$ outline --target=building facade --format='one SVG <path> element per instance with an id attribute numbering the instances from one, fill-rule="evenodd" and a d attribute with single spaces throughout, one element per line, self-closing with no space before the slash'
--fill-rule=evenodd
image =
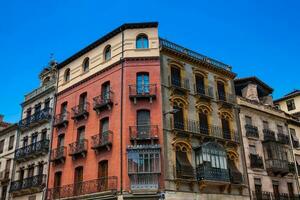
<path id="1" fill-rule="evenodd" d="M 163 188 L 162 143 L 162 121 L 161 106 L 159 44 L 157 28 L 157 23 L 138 23 L 134 24 L 124 24 L 77 53 L 58 65 L 58 88 L 53 135 L 50 170 L 48 184 L 48 199 L 134 199 L 138 198 L 153 199 L 158 199 Z"/>
<path id="2" fill-rule="evenodd" d="M 56 64 L 53 60 L 40 74 L 40 87 L 25 95 L 25 99 L 22 105 L 22 114 L 21 119 L 18 125 L 19 129 L 17 136 L 17 139 L 14 156 L 14 163 L 12 179 L 9 192 L 12 199 L 39 200 L 44 198 L 46 189 L 49 160 L 50 140 L 50 134 L 52 130 L 52 121 L 55 91 L 56 85 L 56 71 L 55 66 Z"/>
<path id="3" fill-rule="evenodd" d="M 8 200 L 9 198 L 9 184 L 12 176 L 13 166 L 14 154 L 16 143 L 17 134 L 18 128 L 17 124 L 12 124 L 1 130 L 0 131 L 0 199 L 3 200 Z"/>
<path id="4" fill-rule="evenodd" d="M 272 95 L 273 89 L 255 77 L 235 79 L 235 87 L 237 96 L 237 102 L 240 108 L 240 121 L 246 161 L 249 184 L 252 199 L 293 199 L 298 198 L 299 190 L 292 148 L 291 138 L 289 132 L 288 123 L 289 117 L 282 111 L 277 109 L 273 104 Z"/>
<path id="5" fill-rule="evenodd" d="M 278 108 L 287 113 L 292 115 L 297 118 L 300 119 L 300 90 L 294 90 L 294 91 L 289 93 L 285 95 L 281 98 L 275 100 L 274 103 Z"/>

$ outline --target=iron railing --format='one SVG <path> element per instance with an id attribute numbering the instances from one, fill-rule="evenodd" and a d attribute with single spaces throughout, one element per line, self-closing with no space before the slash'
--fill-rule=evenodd
<path id="1" fill-rule="evenodd" d="M 152 174 L 147 173 L 143 174 L 136 174 L 130 175 L 130 181 L 131 189 L 134 190 L 157 190 L 159 187 L 159 174 Z"/>
<path id="2" fill-rule="evenodd" d="M 179 78 L 171 77 L 170 84 L 171 87 L 174 87 L 178 89 L 189 90 L 190 90 L 190 88 L 189 79 L 185 78 L 181 78 L 181 79 Z"/>
<path id="3" fill-rule="evenodd" d="M 138 125 L 136 126 L 129 126 L 129 128 L 130 138 L 136 140 L 154 139 L 157 139 L 158 137 L 158 125 Z"/>
<path id="4" fill-rule="evenodd" d="M 198 181 L 206 180 L 217 181 L 230 182 L 229 170 L 228 169 L 214 168 L 208 165 L 210 164 L 205 164 L 198 165 L 196 169 L 196 176 Z"/>
<path id="5" fill-rule="evenodd" d="M 48 153 L 49 149 L 49 140 L 47 139 L 43 139 L 43 140 L 36 142 L 21 148 L 15 150 L 15 160 L 17 161 L 21 161 L 23 160 L 32 158 L 38 155 L 39 155 L 43 154 Z"/>
<path id="6" fill-rule="evenodd" d="M 69 112 L 63 112 L 65 113 L 58 114 L 55 116 L 54 121 L 54 126 L 58 127 L 62 125 L 67 125 L 67 124 L 69 120 Z"/>
<path id="7" fill-rule="evenodd" d="M 112 105 L 113 103 L 113 95 L 114 95 L 112 91 L 107 91 L 109 92 L 106 92 L 98 96 L 93 98 L 93 107 L 95 110 L 100 109 L 100 110 L 105 107 L 109 105 Z"/>
<path id="8" fill-rule="evenodd" d="M 288 161 L 284 160 L 270 159 L 265 161 L 266 165 L 266 169 L 269 170 L 271 170 L 275 173 L 288 173 L 289 171 Z"/>
<path id="9" fill-rule="evenodd" d="M 105 131 L 105 132 L 92 136 L 91 139 L 92 148 L 95 149 L 99 148 L 103 146 L 110 145 L 112 145 L 113 133 L 112 131 Z"/>
<path id="10" fill-rule="evenodd" d="M 251 168 L 255 168 L 262 169 L 264 168 L 263 159 L 262 157 L 256 154 L 250 154 L 250 164 Z"/>
<path id="11" fill-rule="evenodd" d="M 264 137 L 264 141 L 274 141 L 275 143 L 276 140 L 274 131 L 267 129 L 263 129 Z"/>
<path id="12" fill-rule="evenodd" d="M 186 167 L 174 166 L 175 172 L 176 172 L 175 177 L 181 179 L 195 179 L 195 177 L 196 173 L 194 167 L 192 170 L 191 167 Z"/>
<path id="13" fill-rule="evenodd" d="M 85 102 L 87 103 L 83 103 L 76 106 L 72 108 L 72 119 L 76 119 L 85 115 L 89 113 L 89 104 L 90 106 L 89 102 Z"/>
<path id="14" fill-rule="evenodd" d="M 217 95 L 217 99 L 220 101 L 227 102 L 233 104 L 235 103 L 235 96 L 232 94 L 226 93 L 222 93 L 218 92 Z"/>
<path id="15" fill-rule="evenodd" d="M 255 126 L 248 124 L 245 125 L 246 132 L 246 136 L 248 137 L 259 138 L 258 128 Z"/>
<path id="16" fill-rule="evenodd" d="M 88 140 L 86 139 L 82 139 L 73 143 L 69 144 L 69 155 L 74 155 L 86 152 L 88 148 Z"/>
<path id="17" fill-rule="evenodd" d="M 41 189 L 45 187 L 46 183 L 46 175 L 42 174 L 38 175 L 26 178 L 22 180 L 19 180 L 11 182 L 10 191 L 10 193 L 16 192 L 28 189 L 35 188 Z"/>
<path id="18" fill-rule="evenodd" d="M 252 191 L 252 196 L 254 200 L 271 200 L 273 196 L 273 193 L 269 192 L 261 191 Z"/>
<path id="19" fill-rule="evenodd" d="M 196 85 L 196 94 L 200 96 L 205 96 L 210 98 L 214 98 L 213 86 L 212 88 L 211 86 L 205 87 L 200 87 Z"/>
<path id="20" fill-rule="evenodd" d="M 32 115 L 25 118 L 20 121 L 19 124 L 20 128 L 27 128 L 38 123 L 45 121 L 51 120 L 52 110 L 52 108 L 44 108 L 44 109 L 37 112 Z"/>
<path id="21" fill-rule="evenodd" d="M 27 101 L 33 98 L 42 93 L 50 88 L 55 86 L 56 80 L 57 79 L 54 79 L 50 81 L 46 84 L 40 87 L 25 95 L 25 101 Z"/>
<path id="22" fill-rule="evenodd" d="M 282 144 L 286 144 L 289 145 L 290 144 L 289 137 L 287 134 L 282 133 L 278 133 L 277 136 L 278 142 Z"/>
<path id="23" fill-rule="evenodd" d="M 59 147 L 55 149 L 54 148 L 51 152 L 51 161 L 55 161 L 59 160 L 67 158 L 66 157 L 67 148 L 63 146 Z"/>
<path id="24" fill-rule="evenodd" d="M 155 84 L 144 84 L 138 85 L 140 84 L 137 84 L 133 85 L 129 85 L 129 95 L 132 99 L 132 97 L 138 98 L 149 97 L 155 97 L 157 94 L 157 85 Z"/>
<path id="25" fill-rule="evenodd" d="M 208 57 L 200 54 L 196 52 L 183 47 L 167 40 L 160 38 L 160 46 L 167 49 L 181 54 L 185 56 L 191 57 L 196 60 L 210 64 L 214 66 L 215 67 L 223 69 L 229 71 L 231 71 L 231 67 L 230 66 L 223 63 L 214 59 Z"/>
<path id="26" fill-rule="evenodd" d="M 75 197 L 83 195 L 87 195 L 106 191 L 111 191 L 112 193 L 116 193 L 117 191 L 117 184 L 118 184 L 116 176 L 113 176 L 109 177 L 105 177 L 93 180 L 85 181 L 76 183 L 54 188 L 48 189 L 47 198 L 47 200 L 59 199 L 66 198 Z"/>

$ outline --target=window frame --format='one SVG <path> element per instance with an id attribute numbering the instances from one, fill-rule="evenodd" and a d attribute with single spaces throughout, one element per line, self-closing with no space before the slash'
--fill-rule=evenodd
<path id="1" fill-rule="evenodd" d="M 103 53 L 104 57 L 104 60 L 105 62 L 110 60 L 112 56 L 111 53 L 111 45 L 107 45 L 104 49 Z"/>
<path id="2" fill-rule="evenodd" d="M 136 49 L 149 49 L 149 40 L 147 35 L 143 33 L 142 33 L 138 35 L 137 34 L 136 41 Z"/>

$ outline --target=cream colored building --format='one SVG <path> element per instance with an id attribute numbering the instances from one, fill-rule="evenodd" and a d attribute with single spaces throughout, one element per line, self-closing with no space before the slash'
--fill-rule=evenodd
<path id="1" fill-rule="evenodd" d="M 294 90 L 294 91 L 285 95 L 281 98 L 275 100 L 274 103 L 278 108 L 287 113 L 292 115 L 297 118 L 300 119 L 300 90 Z"/>
<path id="2" fill-rule="evenodd" d="M 8 200 L 9 198 L 9 184 L 12 176 L 13 168 L 14 150 L 15 152 L 16 141 L 18 128 L 17 124 L 13 124 L 1 130 L 0 131 L 0 199 L 3 200 Z"/>
<path id="3" fill-rule="evenodd" d="M 25 95 L 25 99 L 22 105 L 22 118 L 18 124 L 19 128 L 14 158 L 14 164 L 13 177 L 10 186 L 10 195 L 11 199 L 20 200 L 22 199 L 27 200 L 42 200 L 45 194 L 49 161 L 50 142 L 52 127 L 53 111 L 56 83 L 56 72 L 55 67 L 56 63 L 53 61 L 40 73 L 40 87 Z"/>
<path id="4" fill-rule="evenodd" d="M 299 187 L 297 179 L 292 148 L 290 140 L 288 123 L 289 117 L 282 111 L 277 109 L 273 104 L 271 95 L 274 90 L 255 77 L 235 79 L 235 85 L 237 97 L 237 102 L 240 108 L 240 120 L 246 161 L 248 174 L 249 184 L 252 199 L 291 199 L 299 195 Z"/>

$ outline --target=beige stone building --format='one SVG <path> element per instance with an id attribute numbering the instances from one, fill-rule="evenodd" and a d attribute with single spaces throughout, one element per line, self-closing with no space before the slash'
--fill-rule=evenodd
<path id="1" fill-rule="evenodd" d="M 274 103 L 278 108 L 287 113 L 292 115 L 297 118 L 300 119 L 300 90 L 294 90 L 294 91 L 285 95 L 281 98 L 275 100 Z"/>
<path id="2" fill-rule="evenodd" d="M 238 122 L 238 115 L 233 82 L 235 75 L 231 70 L 232 67 L 163 39 L 160 39 L 161 78 L 162 84 L 164 135 L 165 198 L 169 200 L 182 199 L 249 199 L 246 171 Z"/>
<path id="3" fill-rule="evenodd" d="M 273 89 L 255 77 L 235 79 L 235 86 L 237 97 L 237 102 L 240 108 L 240 121 L 247 168 L 249 184 L 252 199 L 292 199 L 299 194 L 299 188 L 297 180 L 293 153 L 289 135 L 288 122 L 289 118 L 283 111 L 279 110 L 273 105 L 272 96 Z"/>
<path id="4" fill-rule="evenodd" d="M 13 175 L 9 190 L 11 199 L 19 200 L 23 199 L 26 200 L 41 200 L 45 194 L 46 188 L 48 170 L 49 160 L 50 136 L 52 124 L 53 109 L 56 84 L 56 77 L 55 62 L 53 61 L 40 73 L 40 87 L 25 95 L 25 99 L 22 104 L 22 118 L 18 124 L 19 128 L 14 157 L 14 162 Z"/>
<path id="5" fill-rule="evenodd" d="M 9 194 L 8 196 L 9 188 L 9 184 L 12 176 L 13 166 L 14 152 L 16 144 L 16 140 L 18 128 L 17 124 L 11 124 L 1 130 L 0 131 L 0 199 L 3 200 L 8 200 Z"/>

